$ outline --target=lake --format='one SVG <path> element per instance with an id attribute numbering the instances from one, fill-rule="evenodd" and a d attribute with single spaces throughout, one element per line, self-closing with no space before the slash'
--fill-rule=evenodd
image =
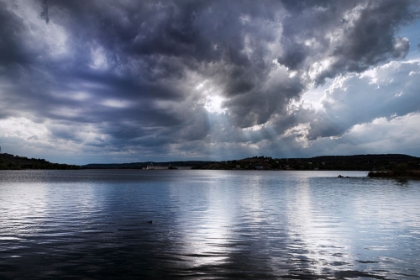
<path id="1" fill-rule="evenodd" d="M 353 279 L 420 279 L 420 181 L 399 182 L 392 180 L 366 178 L 367 172 L 327 171 L 237 171 L 181 170 L 77 170 L 73 171 L 0 171 L 0 279 L 141 279 Z M 339 174 L 350 177 L 337 178 Z"/>

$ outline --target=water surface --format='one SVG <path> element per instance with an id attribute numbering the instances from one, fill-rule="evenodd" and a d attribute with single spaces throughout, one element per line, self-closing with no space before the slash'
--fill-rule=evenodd
<path id="1" fill-rule="evenodd" d="M 72 171 L 0 171 L 0 279 L 55 279 L 59 278 L 82 279 L 171 279 L 175 278 L 200 279 L 420 279 L 420 182 L 410 181 L 403 183 L 392 180 L 368 179 L 365 172 L 283 171 L 114 170 L 76 170 Z M 337 178 L 339 173 L 350 178 Z"/>

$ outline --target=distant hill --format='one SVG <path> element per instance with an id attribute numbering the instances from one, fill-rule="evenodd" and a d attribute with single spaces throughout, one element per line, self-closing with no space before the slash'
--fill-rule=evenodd
<path id="1" fill-rule="evenodd" d="M 237 160 L 219 161 L 184 161 L 162 162 L 140 162 L 116 164 L 90 164 L 82 166 L 82 168 L 89 169 L 143 169 L 150 165 L 172 168 L 184 166 L 188 166 L 194 169 L 234 170 L 383 170 L 392 169 L 396 164 L 405 163 L 411 169 L 420 169 L 420 158 L 401 154 L 368 154 L 366 155 L 336 156 L 320 156 L 309 158 L 286 158 L 254 157 Z"/>
<path id="2" fill-rule="evenodd" d="M 234 169 L 239 170 L 368 170 L 383 170 L 392 169 L 396 164 L 405 163 L 409 169 L 420 169 L 420 158 L 406 155 L 396 154 L 381 154 L 377 155 L 371 154 L 366 155 L 336 156 L 321 156 L 309 158 L 282 158 L 260 157 L 244 158 L 246 159 L 216 162 L 203 166 L 202 169 L 215 169 L 230 170 Z"/>
<path id="3" fill-rule="evenodd" d="M 0 155 L 0 170 L 39 169 L 144 169 L 148 166 L 163 167 L 160 169 L 184 169 L 181 167 L 187 167 L 193 169 L 235 170 L 364 170 L 368 171 L 373 170 L 393 170 L 397 165 L 404 164 L 408 170 L 420 170 L 420 158 L 401 154 L 376 154 L 341 156 L 320 156 L 309 158 L 276 158 L 260 156 L 237 160 L 219 161 L 183 161 L 161 162 L 143 162 L 104 164 L 89 164 L 81 166 L 52 163 L 45 160 L 18 156 L 4 153 Z"/>
<path id="4" fill-rule="evenodd" d="M 39 159 L 17 156 L 5 153 L 1 153 L 0 156 L 0 170 L 10 170 L 33 169 L 80 169 L 80 166 L 54 163 L 49 162 L 44 159 Z"/>

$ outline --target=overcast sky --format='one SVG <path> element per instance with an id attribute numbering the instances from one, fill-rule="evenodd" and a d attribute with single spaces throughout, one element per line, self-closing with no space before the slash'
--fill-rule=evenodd
<path id="1" fill-rule="evenodd" d="M 401 153 L 420 156 L 420 42 L 419 1 L 397 0 L 365 1 L 288 0 L 238 1 L 213 0 L 147 1 L 112 0 L 82 1 L 20 1 L 0 0 L 0 144 L 3 152 L 63 163 L 74 164 L 147 161 L 236 159 L 259 155 L 278 157 L 308 157 L 320 155 L 344 155 L 374 153 Z"/>

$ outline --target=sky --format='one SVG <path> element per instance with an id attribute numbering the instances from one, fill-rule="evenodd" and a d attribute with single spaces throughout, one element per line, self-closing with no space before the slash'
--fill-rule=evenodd
<path id="1" fill-rule="evenodd" d="M 276 158 L 385 153 L 399 153 L 420 156 L 420 5 L 418 1 L 401 0 L 359 1 L 308 0 L 304 1 L 284 0 L 224 0 L 132 1 L 128 0 L 56 1 L 0 0 L 0 145 L 4 153 L 44 159 L 54 162 L 75 164 L 186 160 L 220 160 L 239 159 L 254 156 L 268 156 Z"/>

